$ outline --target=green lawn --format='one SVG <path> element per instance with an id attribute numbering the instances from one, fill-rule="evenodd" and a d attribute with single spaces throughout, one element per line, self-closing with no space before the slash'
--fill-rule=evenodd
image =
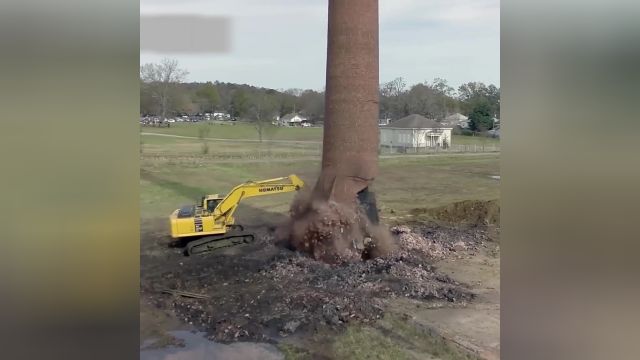
<path id="1" fill-rule="evenodd" d="M 204 122 L 202 123 L 173 123 L 170 128 L 141 127 L 141 131 L 194 137 L 198 137 L 200 128 L 204 126 L 210 128 L 207 137 L 213 138 L 232 139 L 241 139 L 258 140 L 258 135 L 256 129 L 253 125 L 244 123 L 229 122 L 228 124 L 217 124 Z M 264 138 L 274 140 L 322 141 L 322 128 L 282 127 L 269 127 L 266 131 Z"/>
<path id="2" fill-rule="evenodd" d="M 201 154 L 202 143 L 198 140 L 150 136 L 143 136 L 143 148 L 140 161 L 140 205 L 142 218 L 154 218 L 166 216 L 178 206 L 192 202 L 207 193 L 224 193 L 241 182 L 297 174 L 310 185 L 316 180 L 320 165 L 320 149 L 314 144 L 276 144 L 242 143 L 209 141 L 209 154 Z M 499 174 L 499 154 L 468 155 L 463 154 L 414 157 L 380 158 L 380 173 L 374 185 L 383 217 L 392 218 L 406 216 L 411 209 L 435 207 L 463 200 L 486 200 L 499 198 L 499 182 L 488 177 Z M 285 214 L 293 197 L 293 193 L 248 200 L 246 206 Z M 270 152 L 271 156 L 259 157 L 261 153 Z"/>
<path id="3" fill-rule="evenodd" d="M 453 135 L 453 141 L 452 139 L 453 144 L 464 145 L 475 145 L 473 144 L 482 145 L 482 144 L 489 145 L 499 145 L 500 141 L 496 138 L 477 136 L 473 136 Z"/>
<path id="4" fill-rule="evenodd" d="M 199 133 L 199 128 L 205 126 L 210 128 L 207 137 L 211 138 L 232 139 L 243 139 L 258 140 L 257 132 L 254 126 L 244 123 L 231 123 L 224 125 L 209 123 L 173 123 L 170 128 L 141 127 L 142 132 L 167 134 L 194 137 L 198 137 Z M 322 141 L 322 128 L 280 127 L 273 127 L 267 131 L 264 138 L 274 140 Z M 499 139 L 475 136 L 471 136 L 453 135 L 453 144 L 467 145 L 480 144 L 488 145 L 499 144 Z"/>
<path id="5" fill-rule="evenodd" d="M 204 159 L 213 159 L 254 158 L 258 156 L 262 157 L 279 158 L 284 157 L 289 158 L 294 157 L 315 156 L 319 156 L 321 152 L 321 143 L 303 143 L 241 142 L 232 140 L 226 141 L 206 141 L 208 148 L 208 154 L 204 157 L 203 150 L 203 141 L 199 139 L 183 138 L 178 138 L 150 135 L 141 135 L 141 141 L 142 151 L 145 155 L 154 156 L 168 156 L 172 157 L 181 156 L 193 156 L 200 157 Z"/>

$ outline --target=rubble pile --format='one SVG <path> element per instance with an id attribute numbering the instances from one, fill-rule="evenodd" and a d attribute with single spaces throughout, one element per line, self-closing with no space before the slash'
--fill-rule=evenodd
<path id="1" fill-rule="evenodd" d="M 396 236 L 398 243 L 398 249 L 395 253 L 403 254 L 407 254 L 415 252 L 418 252 L 433 259 L 440 259 L 446 257 L 447 250 L 443 244 L 430 238 L 426 238 L 418 233 L 414 233 L 410 227 L 406 226 L 396 226 L 391 228 L 391 232 Z"/>
<path id="2" fill-rule="evenodd" d="M 398 243 L 398 249 L 393 253 L 397 255 L 408 255 L 417 252 L 433 260 L 437 260 L 454 255 L 459 257 L 464 251 L 469 251 L 472 253 L 478 250 L 489 238 L 485 231 L 481 229 L 473 228 L 462 231 L 458 229 L 453 229 L 438 227 L 420 227 L 412 229 L 410 226 L 400 225 L 402 226 L 395 226 L 390 229 L 392 233 L 396 238 Z"/>
<path id="3" fill-rule="evenodd" d="M 279 229 L 279 239 L 288 244 L 291 248 L 307 254 L 313 258 L 332 264 L 337 264 L 347 262 L 356 262 L 388 254 L 394 247 L 390 240 L 387 228 L 371 223 L 361 207 L 355 208 L 329 200 L 313 198 L 310 192 L 299 192 L 291 205 L 289 222 Z"/>
<path id="4" fill-rule="evenodd" d="M 438 272 L 433 263 L 441 258 L 471 252 L 482 243 L 482 233 L 467 230 L 461 231 L 455 229 L 399 226 L 391 229 L 398 248 L 386 255 L 364 261 L 330 264 L 275 245 L 275 234 L 263 234 L 252 247 L 246 247 L 243 254 L 230 256 L 218 255 L 182 260 L 179 268 L 164 272 L 159 282 L 166 288 L 204 295 L 201 299 L 162 294 L 145 285 L 142 290 L 147 300 L 156 307 L 170 309 L 183 321 L 207 332 L 212 339 L 223 342 L 240 341 L 264 341 L 302 331 L 312 331 L 324 326 L 339 327 L 352 322 L 371 323 L 382 316 L 388 299 L 402 297 L 437 304 L 464 304 L 474 296 L 465 286 Z"/>

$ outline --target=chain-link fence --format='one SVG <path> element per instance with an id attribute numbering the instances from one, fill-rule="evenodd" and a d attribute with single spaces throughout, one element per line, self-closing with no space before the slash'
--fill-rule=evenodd
<path id="1" fill-rule="evenodd" d="M 444 147 L 440 146 L 434 147 L 417 147 L 395 146 L 380 146 L 380 154 L 407 154 L 430 153 L 470 153 L 493 152 L 500 152 L 500 144 L 455 144 Z"/>

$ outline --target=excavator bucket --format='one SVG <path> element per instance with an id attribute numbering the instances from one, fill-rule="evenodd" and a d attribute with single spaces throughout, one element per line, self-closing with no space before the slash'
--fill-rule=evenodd
<path id="1" fill-rule="evenodd" d="M 375 195 L 375 193 L 368 190 L 366 187 L 365 189 L 357 193 L 359 204 L 367 216 L 370 222 L 375 225 L 379 224 L 379 217 L 377 205 Z"/>

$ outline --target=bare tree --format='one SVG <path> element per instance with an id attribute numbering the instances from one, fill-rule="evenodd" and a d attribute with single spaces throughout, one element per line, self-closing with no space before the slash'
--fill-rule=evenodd
<path id="1" fill-rule="evenodd" d="M 312 120 L 316 120 L 324 116 L 324 93 L 313 91 L 315 90 L 305 90 L 299 95 L 298 100 L 298 109 Z"/>
<path id="2" fill-rule="evenodd" d="M 386 118 L 393 116 L 397 118 L 401 116 L 408 115 L 406 109 L 407 105 L 404 96 L 406 93 L 406 83 L 402 77 L 399 77 L 386 83 L 381 84 L 380 91 L 381 98 L 380 99 L 380 103 L 381 111 Z"/>
<path id="3" fill-rule="evenodd" d="M 209 125 L 211 124 L 201 124 L 198 128 L 198 138 L 202 141 L 202 145 L 201 150 L 204 155 L 208 154 L 209 150 L 209 147 L 207 138 L 209 134 L 211 129 Z"/>
<path id="4" fill-rule="evenodd" d="M 449 85 L 446 79 L 440 78 L 435 78 L 431 87 L 439 94 L 441 99 L 442 109 L 441 114 L 444 119 L 449 115 L 449 105 L 448 107 L 449 99 L 453 99 L 454 93 L 454 88 Z"/>
<path id="5" fill-rule="evenodd" d="M 405 96 L 407 107 L 410 113 L 414 113 L 422 115 L 428 118 L 436 118 L 438 114 L 438 108 L 436 94 L 434 90 L 427 83 L 420 83 L 412 86 Z"/>
<path id="6" fill-rule="evenodd" d="M 258 135 L 259 140 L 261 143 L 267 131 L 274 128 L 272 122 L 278 111 L 278 103 L 274 97 L 266 94 L 258 94 L 252 99 L 252 103 L 250 106 L 250 112 L 252 116 L 254 125 Z"/>
<path id="7" fill-rule="evenodd" d="M 214 112 L 216 108 L 220 103 L 220 96 L 216 87 L 212 82 L 208 82 L 201 87 L 201 88 L 196 91 L 197 98 L 199 99 L 203 106 L 202 107 L 208 111 L 212 113 Z"/>
<path id="8" fill-rule="evenodd" d="M 167 113 L 170 111 L 172 91 L 177 83 L 183 82 L 188 74 L 186 70 L 179 68 L 178 61 L 174 59 L 165 58 L 158 64 L 150 63 L 142 65 L 140 69 L 140 78 L 145 89 L 150 93 L 152 98 L 159 103 L 161 119 L 166 119 Z"/>

